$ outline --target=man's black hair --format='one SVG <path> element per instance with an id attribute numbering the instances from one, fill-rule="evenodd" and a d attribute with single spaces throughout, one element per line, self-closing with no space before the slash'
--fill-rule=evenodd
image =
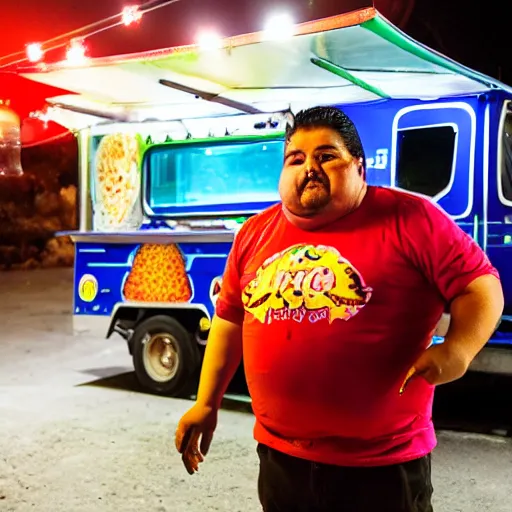
<path id="1" fill-rule="evenodd" d="M 289 140 L 293 134 L 300 129 L 306 129 L 322 127 L 332 129 L 339 133 L 344 142 L 347 149 L 353 157 L 362 159 L 363 167 L 366 170 L 366 162 L 364 150 L 357 130 L 353 122 L 346 114 L 336 107 L 326 106 L 320 106 L 303 110 L 297 113 L 294 118 L 294 122 L 293 126 L 288 125 L 286 131 L 286 139 Z"/>

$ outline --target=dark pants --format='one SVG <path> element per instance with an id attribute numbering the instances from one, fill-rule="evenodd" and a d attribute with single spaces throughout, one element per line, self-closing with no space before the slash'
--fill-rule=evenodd
<path id="1" fill-rule="evenodd" d="M 379 467 L 342 467 L 315 463 L 292 457 L 260 444 L 257 449 L 260 460 L 260 471 L 258 483 L 259 498 L 265 512 L 433 512 L 431 498 L 433 490 L 431 482 L 431 460 L 430 456 L 402 464 Z"/>

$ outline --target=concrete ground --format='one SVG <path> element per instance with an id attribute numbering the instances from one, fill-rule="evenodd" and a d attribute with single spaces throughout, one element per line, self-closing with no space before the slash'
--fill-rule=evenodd
<path id="1" fill-rule="evenodd" d="M 72 273 L 68 270 L 0 273 L 0 511 L 81 512 L 149 512 L 212 511 L 249 512 L 259 510 L 256 492 L 257 463 L 252 435 L 253 418 L 246 412 L 223 411 L 211 453 L 198 475 L 188 477 L 173 446 L 172 436 L 181 414 L 190 406 L 190 402 L 151 396 L 138 391 L 133 379 L 131 361 L 121 339 L 106 340 L 71 336 L 71 293 Z M 439 432 L 439 446 L 434 456 L 435 512 L 510 512 L 512 491 L 512 441 L 506 438 Z"/>

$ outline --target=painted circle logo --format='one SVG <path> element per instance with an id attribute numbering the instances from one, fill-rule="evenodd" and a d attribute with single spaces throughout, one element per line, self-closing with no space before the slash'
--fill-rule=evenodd
<path id="1" fill-rule="evenodd" d="M 81 300 L 88 302 L 92 302 L 96 298 L 98 291 L 98 282 L 96 278 L 92 275 L 86 273 L 80 280 L 78 288 L 78 294 Z"/>

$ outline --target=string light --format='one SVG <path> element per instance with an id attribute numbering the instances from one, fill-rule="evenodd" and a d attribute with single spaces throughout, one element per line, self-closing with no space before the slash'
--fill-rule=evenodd
<path id="1" fill-rule="evenodd" d="M 207 51 L 212 50 L 219 49 L 223 47 L 223 39 L 220 35 L 215 32 L 207 31 L 200 34 L 197 39 L 197 43 L 200 48 Z"/>
<path id="2" fill-rule="evenodd" d="M 88 61 L 85 39 L 121 25 L 128 27 L 138 23 L 145 14 L 183 0 L 149 0 L 140 6 L 136 5 L 128 5 L 123 8 L 122 12 L 40 43 L 32 43 L 27 45 L 25 51 L 25 58 L 9 61 L 9 59 L 19 56 L 21 52 L 0 56 L 0 69 L 18 64 L 28 60 L 32 63 L 40 62 L 44 57 L 45 53 L 67 46 L 67 50 L 65 63 L 70 66 L 82 66 Z M 269 19 L 262 33 L 263 40 L 283 40 L 294 36 L 296 32 L 296 26 L 292 18 L 288 14 L 284 13 Z M 204 50 L 214 50 L 223 49 L 225 42 L 223 37 L 213 31 L 208 31 L 200 34 L 197 40 L 197 45 Z M 70 42 L 58 42 L 74 36 Z M 5 60 L 8 63 L 2 64 Z"/>
<path id="3" fill-rule="evenodd" d="M 121 12 L 90 24 L 52 38 L 41 43 L 37 43 L 40 47 L 44 46 L 45 50 L 39 59 L 32 61 L 28 54 L 28 48 L 21 52 L 16 52 L 6 55 L 0 56 L 0 69 L 22 63 L 26 61 L 37 62 L 41 60 L 45 53 L 68 46 L 68 50 L 72 45 L 68 45 L 68 41 L 61 42 L 70 37 L 78 38 L 82 41 L 95 35 L 121 25 L 130 26 L 140 21 L 142 15 L 169 6 L 183 0 L 149 0 L 140 6 L 126 6 Z M 84 60 L 82 58 L 75 59 L 75 50 L 72 50 L 72 61 Z M 36 57 L 35 47 L 31 51 L 31 57 Z M 24 58 L 20 57 L 25 54 Z M 77 50 L 76 54 L 80 54 Z"/>
<path id="4" fill-rule="evenodd" d="M 87 50 L 83 40 L 79 39 L 73 39 L 68 47 L 66 55 L 66 64 L 72 66 L 79 66 L 84 64 L 87 60 L 87 55 L 86 57 Z"/>
<path id="5" fill-rule="evenodd" d="M 125 26 L 129 26 L 139 22 L 142 17 L 142 13 L 138 6 L 127 6 L 123 8 L 122 15 L 122 21 Z"/>
<path id="6" fill-rule="evenodd" d="M 295 24 L 292 18 L 287 14 L 279 14 L 270 18 L 265 27 L 263 34 L 264 39 L 269 41 L 272 40 L 276 41 L 288 39 L 295 34 Z"/>
<path id="7" fill-rule="evenodd" d="M 44 52 L 40 43 L 31 43 L 26 46 L 26 51 L 27 59 L 31 62 L 33 63 L 38 62 L 43 59 L 44 53 Z"/>

